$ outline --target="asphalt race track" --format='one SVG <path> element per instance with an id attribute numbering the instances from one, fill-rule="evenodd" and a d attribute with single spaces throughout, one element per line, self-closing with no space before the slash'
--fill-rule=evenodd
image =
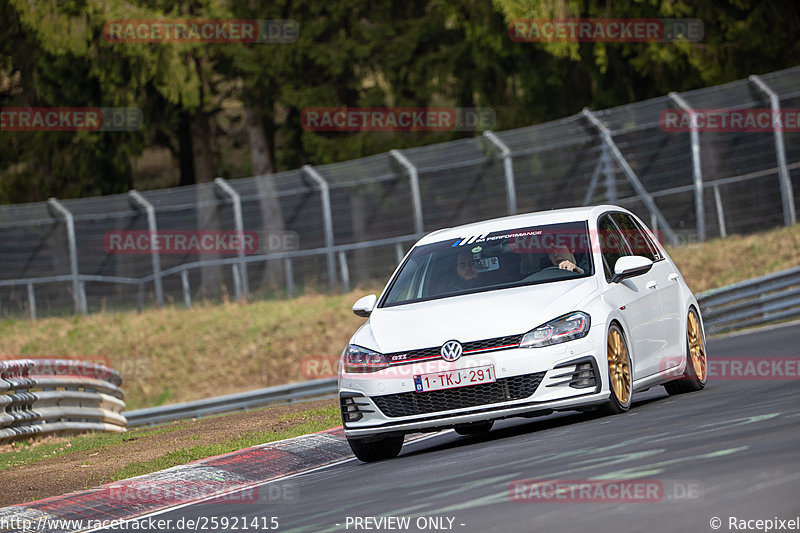
<path id="1" fill-rule="evenodd" d="M 661 386 L 634 397 L 634 405 L 628 413 L 611 417 L 566 413 L 538 419 L 515 419 L 499 422 L 489 434 L 466 438 L 449 431 L 407 445 L 397 459 L 366 465 L 354 459 L 260 487 L 261 503 L 196 504 L 158 514 L 155 518 L 177 520 L 193 518 L 229 517 L 228 527 L 205 528 L 220 531 L 244 530 L 237 520 L 248 519 L 248 528 L 256 516 L 264 527 L 276 516 L 280 531 L 396 531 L 527 532 L 686 532 L 731 531 L 729 519 L 752 520 L 737 530 L 758 530 L 757 519 L 796 520 L 800 510 L 800 380 L 765 377 L 715 381 L 713 372 L 707 388 L 700 392 L 670 398 Z M 638 479 L 640 484 L 661 487 L 656 496 L 646 501 L 599 503 L 541 497 L 516 502 L 509 487 L 516 480 L 599 480 Z M 773 329 L 708 340 L 709 359 L 731 357 L 764 358 L 789 357 L 796 374 L 800 353 L 800 323 Z M 394 521 L 375 524 L 379 517 L 408 518 L 408 525 Z M 798 523 L 784 522 L 782 530 L 798 530 Z M 172 526 L 171 531 L 190 531 L 183 521 L 182 527 Z M 720 519 L 721 528 L 712 529 L 713 518 Z"/>

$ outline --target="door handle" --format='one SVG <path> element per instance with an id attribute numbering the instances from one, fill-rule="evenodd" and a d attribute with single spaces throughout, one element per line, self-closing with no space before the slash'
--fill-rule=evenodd
<path id="1" fill-rule="evenodd" d="M 657 287 L 657 282 L 655 281 L 650 281 L 646 283 L 646 288 L 651 289 L 656 289 Z"/>
<path id="2" fill-rule="evenodd" d="M 678 274 L 673 272 L 674 273 L 672 273 L 668 275 L 668 279 L 671 281 L 677 281 L 679 277 Z"/>

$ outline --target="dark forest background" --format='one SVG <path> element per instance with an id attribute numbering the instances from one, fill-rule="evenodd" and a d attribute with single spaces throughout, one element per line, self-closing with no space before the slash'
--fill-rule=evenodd
<path id="1" fill-rule="evenodd" d="M 0 107 L 136 107 L 143 111 L 144 127 L 133 132 L 0 132 L 0 203 L 41 201 L 49 197 L 72 198 L 206 182 L 218 177 L 235 178 L 345 160 L 398 148 L 422 145 L 480 133 L 465 132 L 315 133 L 302 129 L 300 114 L 307 107 L 457 106 L 494 108 L 497 118 L 496 131 L 525 126 L 576 113 L 584 106 L 598 109 L 720 83 L 800 64 L 800 4 L 795 0 L 687 0 L 683 2 L 563 0 L 346 0 L 246 1 L 0 0 Z M 698 18 L 705 24 L 705 39 L 696 43 L 521 43 L 508 38 L 507 22 L 518 18 Z M 290 44 L 145 44 L 108 42 L 101 34 L 108 19 L 292 19 L 300 25 L 299 40 Z"/>

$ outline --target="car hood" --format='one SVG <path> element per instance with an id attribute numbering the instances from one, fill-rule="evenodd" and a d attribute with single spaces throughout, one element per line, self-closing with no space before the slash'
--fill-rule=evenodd
<path id="1" fill-rule="evenodd" d="M 574 310 L 598 290 L 598 283 L 594 277 L 575 280 L 571 280 L 471 294 L 385 308 L 375 308 L 368 321 L 352 338 L 351 343 L 385 353 L 441 346 L 444 342 L 454 339 L 461 343 L 524 333 L 545 322 Z"/>

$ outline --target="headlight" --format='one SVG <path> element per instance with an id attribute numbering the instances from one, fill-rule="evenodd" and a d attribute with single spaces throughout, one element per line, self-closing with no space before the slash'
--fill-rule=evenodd
<path id="1" fill-rule="evenodd" d="M 588 314 L 581 312 L 574 312 L 567 315 L 557 318 L 538 327 L 530 331 L 524 335 L 519 346 L 528 348 L 548 346 L 584 337 L 588 334 L 590 326 L 590 318 Z"/>
<path id="2" fill-rule="evenodd" d="M 344 369 L 347 372 L 374 372 L 388 367 L 388 361 L 384 355 L 374 351 L 355 345 L 348 345 L 345 350 L 344 359 L 345 360 Z"/>

